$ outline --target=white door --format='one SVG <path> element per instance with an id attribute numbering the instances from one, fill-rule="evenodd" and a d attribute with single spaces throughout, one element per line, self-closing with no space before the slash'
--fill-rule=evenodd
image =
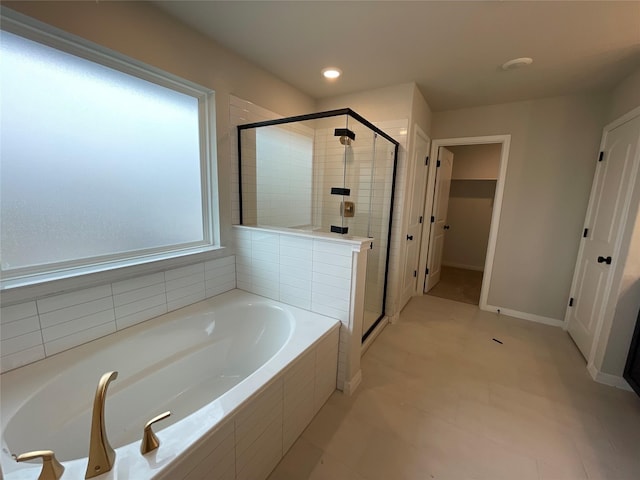
<path id="1" fill-rule="evenodd" d="M 428 157 L 430 146 L 430 140 L 423 132 L 416 127 L 414 131 L 414 145 L 412 161 L 414 165 L 414 171 L 412 191 L 410 199 L 410 210 L 407 230 L 404 241 L 406 242 L 402 288 L 400 298 L 400 310 L 404 307 L 409 300 L 417 291 L 418 278 L 423 279 L 422 275 L 418 275 L 419 249 L 421 244 L 422 228 L 428 167 L 426 161 Z"/>
<path id="2" fill-rule="evenodd" d="M 442 259 L 446 229 L 447 214 L 451 180 L 453 161 L 453 153 L 444 147 L 438 148 L 438 159 L 435 182 L 433 212 L 433 220 L 430 235 L 427 265 L 427 271 L 424 291 L 427 292 L 437 284 L 440 280 Z"/>
<path id="3" fill-rule="evenodd" d="M 635 118 L 605 133 L 603 152 L 597 166 L 585 223 L 585 228 L 576 266 L 571 292 L 572 299 L 566 315 L 568 331 L 585 358 L 589 361 L 597 327 L 604 313 L 605 302 L 608 296 L 615 262 L 615 245 L 621 230 L 627 194 L 633 186 L 631 172 L 638 147 L 640 127 L 640 116 Z"/>

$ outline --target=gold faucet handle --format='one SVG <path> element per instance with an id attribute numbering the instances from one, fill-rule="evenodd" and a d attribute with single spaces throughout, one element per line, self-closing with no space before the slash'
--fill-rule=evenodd
<path id="1" fill-rule="evenodd" d="M 160 444 L 158 438 L 154 433 L 151 426 L 155 423 L 165 419 L 171 415 L 170 411 L 167 411 L 153 418 L 147 422 L 144 428 L 143 437 L 141 444 L 140 450 L 143 456 L 144 455 L 158 448 Z"/>
<path id="2" fill-rule="evenodd" d="M 56 480 L 60 479 L 65 469 L 63 465 L 57 460 L 53 451 L 49 450 L 43 450 L 39 451 L 33 451 L 19 455 L 14 459 L 18 462 L 22 462 L 40 458 L 42 458 L 43 462 L 41 473 L 37 480 Z"/>

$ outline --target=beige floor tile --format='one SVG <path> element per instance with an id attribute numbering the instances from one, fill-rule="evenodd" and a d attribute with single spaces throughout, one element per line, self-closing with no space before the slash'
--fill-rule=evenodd
<path id="1" fill-rule="evenodd" d="M 331 455 L 328 454 L 321 449 L 302 438 L 300 438 L 291 449 L 288 455 L 286 455 L 269 477 L 268 480 L 365 480 L 361 476 Z"/>
<path id="2" fill-rule="evenodd" d="M 566 464 L 549 463 L 538 459 L 538 471 L 540 480 L 589 480 L 583 465 L 574 463 Z"/>
<path id="3" fill-rule="evenodd" d="M 598 384 L 588 374 L 584 360 L 567 334 L 560 329 L 481 311 L 477 307 L 435 297 L 425 296 L 412 299 L 402 313 L 397 324 L 387 326 L 362 359 L 363 382 L 352 397 L 335 392 L 274 472 L 270 480 L 295 479 L 343 479 L 374 480 L 378 479 L 573 480 L 637 480 L 640 476 L 640 401 L 634 394 Z"/>
<path id="4" fill-rule="evenodd" d="M 332 404 L 327 403 L 320 411 L 302 434 L 302 438 L 323 450 L 348 466 L 354 466 L 365 448 L 368 440 L 372 434 L 374 428 L 367 423 L 360 420 L 339 407 Z"/>
<path id="5" fill-rule="evenodd" d="M 457 465 L 441 460 L 435 452 L 428 452 L 423 449 L 421 450 L 386 432 L 374 431 L 372 435 L 368 440 L 366 447 L 357 464 L 357 472 L 367 479 L 372 480 L 408 480 L 470 478 L 458 469 Z"/>

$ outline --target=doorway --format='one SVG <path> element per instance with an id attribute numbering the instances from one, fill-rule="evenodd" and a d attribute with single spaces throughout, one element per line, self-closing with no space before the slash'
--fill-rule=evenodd
<path id="1" fill-rule="evenodd" d="M 424 274 L 423 293 L 479 305 L 481 309 L 486 309 L 497 236 L 510 142 L 510 135 L 433 140 L 431 154 L 438 161 L 429 174 L 425 207 L 425 218 L 430 219 L 424 226 L 420 257 L 420 267 Z"/>

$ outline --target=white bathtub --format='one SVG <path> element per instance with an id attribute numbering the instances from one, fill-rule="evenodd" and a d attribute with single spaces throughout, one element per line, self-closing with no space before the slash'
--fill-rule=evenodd
<path id="1" fill-rule="evenodd" d="M 16 463 L 10 456 L 32 450 L 51 449 L 66 468 L 63 479 L 83 479 L 87 461 L 92 402 L 98 380 L 103 372 L 117 370 L 120 376 L 109 385 L 106 403 L 107 436 L 117 453 L 115 469 L 99 478 L 140 480 L 152 478 L 249 478 L 266 475 L 277 454 L 281 457 L 335 387 L 339 321 L 237 290 L 203 301 L 109 336 L 2 375 L 2 444 L 1 463 L 6 480 L 38 478 L 39 463 Z M 139 452 L 142 427 L 147 420 L 166 410 L 171 410 L 171 417 L 154 426 L 162 446 L 157 451 L 144 457 Z M 260 427 L 260 414 L 252 415 L 252 409 L 266 408 L 277 412 L 278 404 L 291 410 L 273 418 L 268 425 Z M 279 442 L 283 447 L 266 460 L 250 452 L 261 449 L 260 438 L 267 445 Z M 242 421 L 256 416 L 255 424 L 238 431 Z M 219 461 L 202 466 L 217 448 Z M 287 398 L 287 378 L 292 386 L 293 397 Z M 306 411 L 305 415 L 296 414 L 301 407 Z"/>

